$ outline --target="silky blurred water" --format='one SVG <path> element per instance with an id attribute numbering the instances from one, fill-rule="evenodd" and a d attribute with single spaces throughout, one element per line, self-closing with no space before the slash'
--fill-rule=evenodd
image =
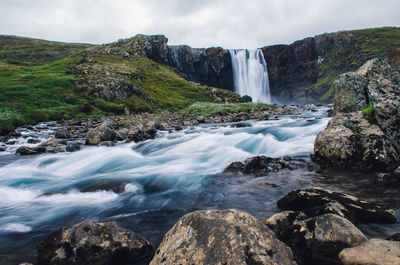
<path id="1" fill-rule="evenodd" d="M 385 195 L 386 190 L 379 191 L 374 187 L 373 176 L 366 177 L 347 172 L 312 172 L 300 170 L 290 172 L 284 171 L 257 178 L 249 176 L 227 177 L 220 174 L 229 163 L 257 155 L 280 157 L 286 155 L 308 159 L 313 150 L 313 142 L 318 132 L 325 128 L 329 119 L 325 117 L 326 109 L 321 108 L 313 112 L 309 111 L 293 116 L 281 116 L 278 120 L 256 121 L 246 121 L 241 128 L 236 128 L 234 123 L 196 126 L 179 131 L 160 132 L 156 139 L 138 143 L 122 144 L 112 147 L 87 147 L 80 151 L 72 153 L 44 154 L 39 156 L 21 157 L 11 154 L 0 156 L 0 259 L 7 261 L 34 261 L 35 245 L 46 235 L 64 225 L 76 223 L 85 219 L 106 220 L 116 220 L 119 225 L 137 232 L 157 246 L 164 233 L 185 213 L 199 209 L 219 209 L 234 208 L 246 211 L 261 219 L 277 213 L 276 201 L 293 189 L 315 186 L 327 187 L 344 191 L 351 191 L 354 195 L 373 200 L 394 201 L 389 197 L 399 191 L 394 190 Z M 96 183 L 120 184 L 123 188 L 119 193 L 103 190 L 89 190 L 85 192 L 84 188 Z M 377 234 L 389 233 L 398 228 L 395 226 L 376 226 Z"/>

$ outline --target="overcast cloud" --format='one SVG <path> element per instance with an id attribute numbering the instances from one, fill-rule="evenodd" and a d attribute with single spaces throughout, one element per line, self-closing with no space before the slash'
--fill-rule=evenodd
<path id="1" fill-rule="evenodd" d="M 165 34 L 169 39 L 169 44 L 186 44 L 197 47 L 221 46 L 225 48 L 252 48 L 281 43 L 290 43 L 296 40 L 326 32 L 384 26 L 400 26 L 400 0 L 394 0 L 240 0 L 79 0 L 0 0 L 0 34 L 15 35 L 61 41 L 93 43 L 109 43 L 121 38 L 127 38 L 140 33 L 149 34 Z"/>

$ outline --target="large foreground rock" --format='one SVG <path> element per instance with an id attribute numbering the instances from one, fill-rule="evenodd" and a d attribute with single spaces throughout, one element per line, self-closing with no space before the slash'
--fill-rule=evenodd
<path id="1" fill-rule="evenodd" d="M 166 264 L 170 265 L 177 264 L 228 264 L 232 265 L 241 264 L 255 264 L 259 265 L 268 264 L 284 265 L 289 264 L 296 264 L 293 260 L 292 252 L 289 248 L 277 239 L 274 233 L 264 226 L 254 217 L 244 212 L 237 210 L 206 210 L 190 213 L 182 217 L 165 236 L 154 257 L 150 264 L 155 265 Z"/>
<path id="2" fill-rule="evenodd" d="M 333 214 L 327 214 L 295 222 L 290 229 L 286 230 L 282 238 L 283 241 L 291 247 L 298 261 L 303 264 L 332 264 L 339 263 L 338 255 L 341 250 L 348 247 L 357 246 L 367 240 L 363 233 L 359 230 L 350 222 L 346 219 Z"/>
<path id="3" fill-rule="evenodd" d="M 372 239 L 356 247 L 351 248 L 347 248 L 340 252 L 339 257 L 344 265 L 396 265 L 400 264 L 400 242 L 383 240 L 381 239 Z"/>
<path id="4" fill-rule="evenodd" d="M 292 191 L 278 201 L 277 205 L 282 210 L 302 211 L 309 217 L 316 216 L 327 213 L 333 213 L 346 218 L 352 222 L 359 223 L 373 222 L 378 223 L 394 223 L 397 221 L 395 211 L 377 204 L 364 201 L 348 194 L 336 192 L 326 189 L 320 188 L 302 189 Z"/>
<path id="5" fill-rule="evenodd" d="M 153 254 L 152 247 L 146 240 L 132 232 L 118 227 L 115 222 L 99 222 L 85 221 L 73 227 L 64 227 L 45 238 L 38 246 L 38 265 L 87 265 L 136 264 L 150 260 Z"/>
<path id="6" fill-rule="evenodd" d="M 384 60 L 374 59 L 364 64 L 358 71 L 344 74 L 339 77 L 334 84 L 335 93 L 334 108 L 336 116 L 332 119 L 325 130 L 319 133 L 315 141 L 313 160 L 321 164 L 336 167 L 353 167 L 381 172 L 393 172 L 400 164 L 400 76 L 397 72 L 393 72 L 388 64 Z"/>

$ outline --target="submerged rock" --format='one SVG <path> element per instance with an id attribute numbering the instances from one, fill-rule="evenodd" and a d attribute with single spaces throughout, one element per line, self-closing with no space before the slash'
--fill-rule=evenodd
<path id="1" fill-rule="evenodd" d="M 302 159 L 296 159 L 286 156 L 282 158 L 274 158 L 263 156 L 258 156 L 249 158 L 242 162 L 234 162 L 224 169 L 223 173 L 227 175 L 236 175 L 240 173 L 258 176 L 264 176 L 271 172 L 276 172 L 283 169 L 291 170 L 308 168 L 309 169 L 312 167 L 310 163 Z"/>
<path id="2" fill-rule="evenodd" d="M 400 242 L 390 241 L 379 239 L 372 239 L 358 246 L 350 248 L 345 249 L 340 252 L 339 257 L 343 264 L 346 265 L 389 265 L 400 264 Z"/>
<path id="3" fill-rule="evenodd" d="M 290 264 L 296 264 L 293 260 L 292 251 L 284 244 L 277 239 L 273 232 L 266 227 L 254 217 L 244 212 L 230 209 L 232 210 L 216 210 L 198 211 L 187 214 L 181 218 L 165 236 L 154 257 L 150 264 L 152 265 L 171 264 L 194 264 L 258 264 L 256 265 L 269 264 L 283 265 Z"/>
<path id="4" fill-rule="evenodd" d="M 132 232 L 121 228 L 114 222 L 101 222 L 85 221 L 72 227 L 64 227 L 45 238 L 38 246 L 38 265 L 63 265 L 67 264 L 72 265 L 82 265 L 91 264 L 96 265 L 109 264 L 136 264 L 151 259 L 153 254 L 152 247 L 146 240 Z"/>
<path id="5" fill-rule="evenodd" d="M 295 222 L 290 229 L 286 230 L 282 238 L 283 241 L 291 247 L 297 260 L 301 263 L 310 264 L 334 264 L 339 263 L 338 256 L 339 252 L 345 248 L 359 245 L 367 240 L 363 233 L 350 222 L 346 219 L 333 214 L 326 214 L 320 216 L 311 218 L 304 220 Z"/>
<path id="6" fill-rule="evenodd" d="M 353 222 L 358 223 L 372 222 L 381 223 L 396 223 L 396 218 L 395 211 L 391 209 L 372 203 L 361 200 L 351 195 L 332 191 L 327 189 L 316 188 L 302 190 L 298 189 L 289 193 L 284 197 L 279 200 L 277 204 L 279 208 L 283 210 L 302 211 L 309 217 L 316 216 L 327 213 L 333 213 L 339 216 L 344 217 Z"/>

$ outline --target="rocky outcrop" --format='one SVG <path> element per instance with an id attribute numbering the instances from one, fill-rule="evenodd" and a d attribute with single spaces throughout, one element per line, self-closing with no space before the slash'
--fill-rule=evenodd
<path id="1" fill-rule="evenodd" d="M 317 216 L 328 213 L 332 213 L 342 217 L 346 218 L 352 222 L 359 223 L 375 222 L 376 223 L 396 223 L 396 215 L 394 210 L 377 204 L 361 200 L 351 195 L 332 191 L 327 189 L 317 188 L 312 188 L 310 189 L 300 190 L 295 190 L 289 193 L 278 201 L 277 205 L 281 210 L 302 211 L 309 217 Z"/>
<path id="2" fill-rule="evenodd" d="M 196 211 L 183 216 L 165 236 L 154 257 L 150 264 L 152 265 L 173 264 L 242 264 L 269 264 L 294 265 L 292 253 L 290 249 L 276 238 L 273 232 L 264 226 L 254 217 L 244 212 L 237 210 L 209 210 L 207 211 Z"/>
<path id="3" fill-rule="evenodd" d="M 380 239 L 372 239 L 358 246 L 351 248 L 347 248 L 340 252 L 339 257 L 344 265 L 372 265 L 370 264 L 379 265 L 389 265 L 400 264 L 400 242 L 389 241 Z"/>
<path id="4" fill-rule="evenodd" d="M 367 239 L 362 232 L 346 219 L 333 214 L 327 214 L 299 221 L 296 221 L 290 229 L 286 230 L 282 240 L 291 247 L 296 257 L 297 261 L 302 264 L 339 264 L 338 255 L 344 248 L 357 246 L 366 241 Z"/>
<path id="5" fill-rule="evenodd" d="M 272 172 L 277 172 L 284 169 L 288 170 L 303 169 L 311 169 L 312 165 L 306 161 L 302 159 L 295 159 L 287 156 L 280 158 L 274 158 L 263 156 L 257 156 L 249 158 L 242 162 L 232 162 L 229 166 L 224 169 L 223 174 L 228 175 L 233 175 L 242 174 L 258 176 L 265 176 Z"/>
<path id="6" fill-rule="evenodd" d="M 326 129 L 318 134 L 315 142 L 313 160 L 322 164 L 339 167 L 354 167 L 381 172 L 393 172 L 400 164 L 400 75 L 392 71 L 390 67 L 385 61 L 378 59 L 373 59 L 364 64 L 358 71 L 341 75 L 335 82 L 335 99 L 334 104 L 335 116 L 329 123 Z"/>
<path id="7" fill-rule="evenodd" d="M 74 265 L 92 264 L 90 265 L 113 264 L 137 264 L 141 262 L 149 261 L 153 255 L 152 246 L 144 239 L 132 232 L 118 227 L 115 222 L 99 222 L 85 221 L 72 227 L 64 227 L 45 238 L 38 246 L 38 265 L 63 265 L 67 264 Z"/>

